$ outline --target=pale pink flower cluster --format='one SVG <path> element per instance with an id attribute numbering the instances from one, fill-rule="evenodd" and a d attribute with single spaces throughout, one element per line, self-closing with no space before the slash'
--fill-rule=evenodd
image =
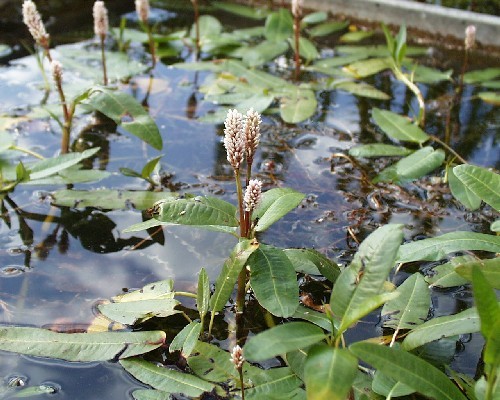
<path id="1" fill-rule="evenodd" d="M 34 2 L 30 0 L 24 0 L 22 7 L 23 21 L 28 28 L 32 36 L 36 42 L 40 45 L 47 48 L 50 37 L 46 30 L 39 13 Z"/>
<path id="2" fill-rule="evenodd" d="M 108 12 L 105 6 L 104 1 L 95 1 L 93 8 L 94 30 L 95 34 L 103 39 L 107 35 L 109 27 L 108 16 Z"/>
<path id="3" fill-rule="evenodd" d="M 243 115 L 236 110 L 229 109 L 225 122 L 224 137 L 224 144 L 227 154 L 227 159 L 235 171 L 239 169 L 244 158 L 245 150 L 245 136 L 243 128 Z"/>
<path id="4" fill-rule="evenodd" d="M 149 0 L 135 0 L 136 11 L 139 17 L 140 21 L 141 21 L 146 24 L 149 20 L 150 8 Z"/>
<path id="5" fill-rule="evenodd" d="M 251 108 L 246 115 L 246 119 L 244 125 L 246 144 L 245 152 L 246 152 L 247 161 L 250 165 L 253 161 L 253 158 L 259 143 L 260 139 L 260 131 L 261 117 L 259 113 L 255 111 Z"/>
<path id="6" fill-rule="evenodd" d="M 244 361 L 245 361 L 242 348 L 238 345 L 234 346 L 232 351 L 230 361 L 234 364 L 237 369 L 241 369 L 242 366 Z"/>
<path id="7" fill-rule="evenodd" d="M 468 50 L 472 49 L 474 47 L 475 43 L 476 31 L 476 27 L 473 25 L 468 25 L 465 31 L 465 49 Z"/>
<path id="8" fill-rule="evenodd" d="M 246 189 L 244 197 L 245 211 L 249 212 L 253 212 L 261 201 L 262 187 L 262 181 L 255 179 L 251 179 Z"/>

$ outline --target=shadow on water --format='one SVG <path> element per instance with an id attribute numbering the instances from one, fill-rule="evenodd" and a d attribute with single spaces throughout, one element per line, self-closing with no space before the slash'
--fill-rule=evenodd
<path id="1" fill-rule="evenodd" d="M 0 324 L 54 326 L 67 332 L 85 328 L 92 321 L 97 302 L 157 280 L 174 278 L 177 290 L 194 290 L 199 269 L 205 266 L 213 282 L 234 241 L 221 234 L 179 227 L 169 227 L 154 235 L 121 233 L 123 229 L 142 220 L 144 215 L 132 207 L 119 211 L 91 208 L 58 208 L 50 205 L 50 191 L 60 188 L 22 186 L 4 198 L 0 231 Z M 340 264 L 346 266 L 362 240 L 380 224 L 404 222 L 406 240 L 460 229 L 481 232 L 489 231 L 489 220 L 480 212 L 466 213 L 452 198 L 443 183 L 427 179 L 405 186 L 387 185 L 374 191 L 364 177 L 382 169 L 387 161 L 377 160 L 355 165 L 331 155 L 347 150 L 357 143 L 381 142 L 381 134 L 372 128 L 370 110 L 375 106 L 406 114 L 417 107 L 410 92 L 387 74 L 381 73 L 368 82 L 391 95 L 391 99 L 382 101 L 356 97 L 343 91 L 318 92 L 319 110 L 309 122 L 296 126 L 284 124 L 277 116 L 265 116 L 260 149 L 256 161 L 259 178 L 263 179 L 266 189 L 276 186 L 292 187 L 308 195 L 302 205 L 260 238 L 276 246 L 316 248 Z M 236 199 L 222 140 L 223 125 L 201 124 L 195 118 L 214 108 L 202 101 L 197 89 L 205 80 L 207 73 L 175 70 L 162 63 L 155 69 L 152 85 L 148 74 L 135 76 L 123 84 L 151 112 L 164 138 L 163 191 L 216 195 L 234 203 Z M 6 381 L 15 376 L 25 377 L 31 385 L 48 384 L 58 387 L 58 398 L 77 400 L 95 398 L 118 399 L 131 398 L 130 391 L 140 386 L 113 363 L 72 364 L 0 353 L 0 376 Z M 58 152 L 57 127 L 46 120 L 32 119 L 32 112 L 43 96 L 39 88 L 41 78 L 32 59 L 26 58 L 0 67 L 0 112 L 7 116 L 22 116 L 25 120 L 17 128 L 17 142 L 51 155 Z M 102 149 L 85 167 L 109 171 L 113 174 L 98 184 L 80 184 L 77 189 L 104 188 L 131 190 L 148 190 L 148 183 L 119 174 L 119 169 L 124 167 L 140 171 L 146 160 L 158 155 L 139 141 L 110 126 L 106 134 L 91 125 L 88 116 L 81 116 L 77 124 L 81 129 L 72 146 L 78 150 L 98 146 Z M 466 86 L 454 116 L 457 126 L 452 132 L 450 143 L 466 159 L 478 165 L 500 168 L 499 118 L 498 109 L 473 97 L 476 87 Z M 89 3 L 70 1 L 50 9 L 53 18 L 47 29 L 56 31 L 55 42 L 62 43 L 92 36 Z M 455 89 L 451 82 L 423 88 L 436 111 L 429 114 L 426 131 L 436 135 L 445 130 L 446 96 Z M 461 311 L 472 303 L 470 288 L 462 287 L 452 290 L 433 290 L 433 314 L 438 315 Z M 461 338 L 459 352 L 452 348 L 453 368 L 474 376 L 482 343 L 479 336 Z M 375 316 L 369 316 L 355 329 L 348 331 L 347 342 L 383 334 L 381 323 Z M 327 300 L 328 284 L 313 277 L 300 277 L 302 292 L 319 304 Z M 5 27 L 6 43 L 28 38 L 24 28 L 12 18 Z M 265 326 L 259 307 L 250 307 L 247 315 L 249 332 L 257 332 Z M 189 22 L 192 14 L 175 9 L 165 29 Z M 115 16 L 131 11 L 130 3 L 110 1 L 110 15 Z M 214 335 L 221 342 L 227 339 L 227 322 L 220 316 Z M 445 67 L 459 69 L 461 55 L 457 52 L 452 66 L 446 57 Z M 437 48 L 439 55 L 448 56 L 452 51 Z M 25 55 L 20 47 L 10 58 Z M 49 16 L 49 10 L 42 4 L 41 12 Z M 484 58 L 478 57 L 473 63 L 482 65 Z M 99 387 L 99 396 L 94 395 L 96 383 Z"/>

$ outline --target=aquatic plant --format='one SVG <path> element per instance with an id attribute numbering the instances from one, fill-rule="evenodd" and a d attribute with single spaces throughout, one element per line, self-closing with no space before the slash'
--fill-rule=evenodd
<path id="1" fill-rule="evenodd" d="M 149 47 L 152 60 L 152 68 L 156 67 L 156 46 L 153 35 L 152 28 L 149 22 L 150 11 L 150 7 L 149 0 L 135 0 L 136 12 L 138 16 L 140 24 L 143 30 L 147 33 L 148 37 Z"/>
<path id="2" fill-rule="evenodd" d="M 93 7 L 94 29 L 95 35 L 99 38 L 100 42 L 101 52 L 101 58 L 103 73 L 103 83 L 105 87 L 108 83 L 107 72 L 106 68 L 105 47 L 105 42 L 109 27 L 108 16 L 107 10 L 103 1 L 96 1 Z"/>

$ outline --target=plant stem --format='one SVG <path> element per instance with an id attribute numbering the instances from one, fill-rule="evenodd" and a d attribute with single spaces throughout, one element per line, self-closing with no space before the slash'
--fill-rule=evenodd
<path id="1" fill-rule="evenodd" d="M 101 35 L 100 37 L 101 51 L 101 55 L 103 74 L 103 82 L 104 86 L 107 86 L 108 82 L 107 71 L 106 65 L 105 48 L 105 35 Z"/>
<path id="2" fill-rule="evenodd" d="M 147 24 L 146 28 L 148 36 L 150 51 L 150 52 L 152 59 L 152 68 L 155 68 L 156 64 L 156 51 L 154 39 L 152 34 L 152 30 L 149 24 Z"/>
<path id="3" fill-rule="evenodd" d="M 195 37 L 196 44 L 195 42 L 196 52 L 196 57 L 197 59 L 200 52 L 200 38 L 199 17 L 199 12 L 198 1 L 196 0 L 192 0 L 194 11 L 195 27 L 195 31 L 196 39 Z"/>
<path id="4" fill-rule="evenodd" d="M 294 27 L 295 49 L 295 69 L 294 80 L 297 81 L 299 80 L 300 74 L 301 61 L 300 56 L 300 19 L 298 15 L 294 17 Z"/>
<path id="5" fill-rule="evenodd" d="M 197 295 L 193 293 L 181 291 L 175 291 L 174 294 L 174 296 L 180 296 L 192 298 L 196 299 L 197 297 Z"/>
<path id="6" fill-rule="evenodd" d="M 458 160 L 464 164 L 468 164 L 468 162 L 463 158 L 454 150 L 447 144 L 435 136 L 434 135 L 430 135 L 430 138 L 438 143 L 442 146 L 448 151 L 454 155 Z"/>
<path id="7" fill-rule="evenodd" d="M 242 400 L 245 400 L 244 382 L 243 377 L 243 369 L 241 366 L 239 369 L 238 367 L 239 376 L 241 387 L 241 394 Z"/>
<path id="8" fill-rule="evenodd" d="M 238 201 L 239 212 L 240 224 L 240 237 L 244 238 L 246 237 L 245 224 L 245 217 L 243 203 L 243 191 L 241 183 L 241 176 L 239 168 L 234 170 L 235 176 L 237 193 Z"/>
<path id="9" fill-rule="evenodd" d="M 10 149 L 19 151 L 34 156 L 35 158 L 42 159 L 43 161 L 44 157 L 43 156 L 31 150 L 16 146 L 17 145 L 13 145 L 9 147 L 11 148 Z"/>
<path id="10" fill-rule="evenodd" d="M 420 126 L 424 126 L 425 122 L 425 104 L 424 99 L 420 90 L 417 85 L 416 85 L 410 80 L 407 77 L 395 64 L 392 69 L 397 79 L 402 81 L 415 95 L 417 99 L 419 106 L 419 113 L 417 119 L 417 124 Z"/>

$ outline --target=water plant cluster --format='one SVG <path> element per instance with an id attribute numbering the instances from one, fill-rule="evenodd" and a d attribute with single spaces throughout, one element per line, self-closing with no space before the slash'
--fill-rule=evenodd
<path id="1" fill-rule="evenodd" d="M 236 204 L 218 197 L 163 192 L 158 177 L 161 156 L 149 160 L 140 172 L 124 168 L 122 174 L 146 180 L 150 191 L 119 193 L 148 215 L 147 219 L 124 230 L 129 233 L 177 225 L 225 233 L 235 238 L 236 243 L 213 284 L 204 268 L 200 268 L 195 291 L 176 291 L 173 279 L 149 283 L 140 289 L 121 294 L 99 304 L 97 318 L 85 333 L 61 333 L 34 327 L 0 326 L 0 349 L 27 355 L 60 359 L 74 362 L 117 361 L 126 371 L 149 387 L 132 392 L 134 399 L 166 399 L 181 395 L 189 398 L 296 399 L 387 399 L 418 394 L 431 399 L 465 399 L 492 400 L 500 396 L 500 307 L 494 291 L 499 288 L 500 219 L 500 176 L 495 170 L 469 164 L 450 144 L 454 112 L 462 97 L 464 83 L 477 83 L 485 89 L 477 95 L 486 102 L 497 104 L 499 68 L 467 72 L 467 56 L 474 46 L 474 28 L 467 28 L 464 64 L 446 115 L 446 133 L 430 134 L 425 131 L 428 114 L 425 97 L 418 84 L 451 80 L 453 72 L 434 69 L 417 63 L 423 49 L 407 46 L 406 30 L 403 25 L 395 36 L 383 25 L 385 46 L 339 46 L 335 57 L 323 58 L 314 41 L 348 28 L 349 22 L 330 20 L 326 12 L 305 13 L 300 2 L 292 1 L 292 7 L 260 8 L 216 2 L 212 6 L 264 23 L 255 27 L 225 32 L 221 23 L 212 15 L 200 15 L 197 0 L 193 0 L 195 23 L 191 29 L 162 35 L 149 20 L 149 2 L 136 0 L 140 32 L 124 25 L 112 31 L 117 51 L 106 48 L 110 33 L 104 1 L 94 2 L 96 44 L 91 49 L 99 63 L 99 84 L 92 82 L 71 97 L 62 73 L 71 59 L 58 48 L 59 62 L 50 46 L 50 38 L 32 1 L 24 0 L 24 19 L 36 43 L 35 54 L 44 75 L 48 59 L 53 82 L 46 78 L 46 91 L 56 90 L 59 99 L 58 108 L 42 107 L 61 128 L 61 154 L 50 159 L 15 145 L 8 134 L 3 135 L 2 155 L 9 154 L 1 170 L 2 205 L 17 208 L 8 197 L 21 184 L 70 185 L 102 179 L 108 172 L 83 168 L 82 162 L 98 153 L 98 147 L 79 152 L 71 138 L 78 113 L 92 113 L 98 124 L 115 124 L 157 150 L 162 150 L 162 138 L 156 122 L 147 111 L 147 101 L 140 103 L 109 72 L 113 63 L 127 58 L 134 38 L 139 38 L 149 52 L 147 71 L 153 75 L 159 59 L 183 53 L 192 55 L 192 61 L 173 64 L 174 68 L 204 72 L 207 77 L 199 89 L 206 103 L 218 104 L 198 120 L 224 123 L 224 146 L 234 182 Z M 354 146 L 347 151 L 330 155 L 333 170 L 339 158 L 351 164 L 374 194 L 392 186 L 399 187 L 434 175 L 450 192 L 458 206 L 471 211 L 488 209 L 490 233 L 479 233 L 459 230 L 415 241 L 405 241 L 403 224 L 390 223 L 371 229 L 345 267 L 337 264 L 319 251 L 307 248 L 283 248 L 262 241 L 262 234 L 304 202 L 306 195 L 284 186 L 267 189 L 255 171 L 254 161 L 266 116 L 277 115 L 288 125 L 308 121 L 318 111 L 317 90 L 346 91 L 362 97 L 387 101 L 391 97 L 363 80 L 385 70 L 412 91 L 414 112 L 409 116 L 376 107 L 370 112 L 381 141 Z M 482 373 L 474 379 L 451 368 L 449 359 L 461 334 L 482 334 L 484 341 Z M 471 284 L 475 306 L 448 316 L 432 316 L 430 284 L 444 288 Z M 74 191 L 69 187 L 52 192 L 53 207 L 80 207 L 85 204 L 109 209 L 110 191 Z M 384 335 L 352 342 L 345 338 L 364 317 L 379 315 Z M 302 295 L 298 277 L 311 276 L 326 286 L 326 302 L 315 304 Z M 267 326 L 254 335 L 248 309 L 252 303 Z M 222 317 L 229 321 L 228 341 L 216 341 L 216 320 Z M 374 34 L 366 31 L 351 31 L 342 35 L 344 42 L 355 42 Z M 370 177 L 362 165 L 368 160 L 380 160 L 385 167 Z M 399 287 L 390 280 L 408 265 L 414 266 Z M 40 160 L 32 162 L 12 161 L 11 153 L 20 151 Z M 433 276 L 425 276 L 417 266 L 436 262 Z M 174 354 L 180 361 L 172 368 L 161 363 Z M 26 395 L 50 392 L 51 388 L 30 388 Z M 185 298 L 196 301 L 192 309 L 183 305 Z M 312 73 L 323 75 L 320 79 L 308 80 Z M 346 233 L 358 242 L 356 233 L 348 229 Z M 157 327 L 176 326 L 167 332 Z"/>

